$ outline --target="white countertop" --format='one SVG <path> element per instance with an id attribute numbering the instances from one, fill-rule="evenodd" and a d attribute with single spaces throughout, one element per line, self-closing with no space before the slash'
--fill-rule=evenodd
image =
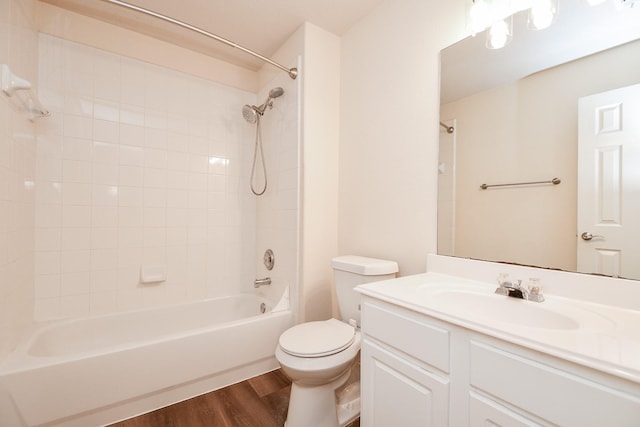
<path id="1" fill-rule="evenodd" d="M 640 384 L 640 311 L 546 294 L 545 301 L 540 303 L 494 294 L 497 285 L 433 272 L 361 285 L 355 289 L 363 294 L 466 328 L 585 366 L 636 382 Z"/>

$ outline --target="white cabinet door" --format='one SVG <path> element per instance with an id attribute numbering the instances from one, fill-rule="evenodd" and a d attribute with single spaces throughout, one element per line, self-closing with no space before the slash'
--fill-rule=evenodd
<path id="1" fill-rule="evenodd" d="M 425 370 L 365 339 L 362 346 L 362 373 L 361 377 L 362 391 L 361 425 L 365 427 L 382 427 L 397 426 L 410 427 L 414 426 L 427 427 L 431 426 L 438 427 L 448 425 L 449 396 L 449 380 Z"/>

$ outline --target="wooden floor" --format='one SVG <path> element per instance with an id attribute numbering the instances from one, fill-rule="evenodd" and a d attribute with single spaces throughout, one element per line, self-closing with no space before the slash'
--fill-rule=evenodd
<path id="1" fill-rule="evenodd" d="M 207 394 L 203 395 L 121 422 L 111 425 L 115 427 L 201 427 L 282 427 L 286 419 L 291 382 L 279 369 L 274 371 Z M 359 419 L 352 423 L 347 427 L 359 427 Z"/>

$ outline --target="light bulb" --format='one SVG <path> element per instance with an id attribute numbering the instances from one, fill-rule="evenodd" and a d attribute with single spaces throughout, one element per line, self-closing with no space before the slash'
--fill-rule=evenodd
<path id="1" fill-rule="evenodd" d="M 555 17 L 557 10 L 557 0 L 534 0 L 529 11 L 528 22 L 528 27 L 533 30 L 540 30 L 549 27 L 552 23 Z"/>
<path id="2" fill-rule="evenodd" d="M 470 24 L 470 29 L 472 34 L 474 35 L 482 31 L 488 27 L 490 20 L 490 9 L 488 5 L 485 0 L 475 0 L 469 12 Z"/>
<path id="3" fill-rule="evenodd" d="M 492 49 L 499 49 L 507 45 L 511 41 L 512 35 L 511 28 L 512 30 L 512 25 L 511 16 L 505 20 L 501 20 L 494 23 L 489 29 L 487 33 L 486 47 Z"/>

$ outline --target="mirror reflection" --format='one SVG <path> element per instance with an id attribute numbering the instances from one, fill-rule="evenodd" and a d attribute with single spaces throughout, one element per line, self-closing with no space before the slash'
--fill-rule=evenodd
<path id="1" fill-rule="evenodd" d="M 442 54 L 440 158 L 439 162 L 438 253 L 457 256 L 640 279 L 640 266 L 633 265 L 640 255 L 640 246 L 634 242 L 640 235 L 640 136 L 640 66 L 640 7 L 618 11 L 611 2 L 590 8 L 585 2 L 562 1 L 556 23 L 544 31 L 527 31 L 524 13 L 514 16 L 513 42 L 500 50 L 486 50 L 483 36 L 470 37 L 444 50 Z M 543 183 L 559 178 L 560 184 Z M 482 189 L 481 184 L 500 185 Z M 540 182 L 532 185 L 501 185 Z"/>

